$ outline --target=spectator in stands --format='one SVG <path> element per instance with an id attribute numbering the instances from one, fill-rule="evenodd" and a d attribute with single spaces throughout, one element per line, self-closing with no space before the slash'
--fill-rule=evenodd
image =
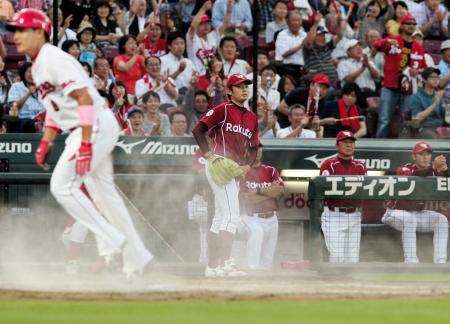
<path id="1" fill-rule="evenodd" d="M 199 120 L 210 110 L 212 106 L 209 94 L 203 90 L 195 90 L 195 87 L 191 87 L 187 92 L 183 103 L 180 108 L 187 116 L 187 128 L 189 133 L 190 133 Z"/>
<path id="2" fill-rule="evenodd" d="M 73 56 L 76 60 L 79 60 L 81 52 L 79 45 L 79 42 L 76 40 L 67 40 L 63 42 L 61 46 L 61 49 L 66 52 Z"/>
<path id="3" fill-rule="evenodd" d="M 125 7 L 121 0 L 108 0 L 109 6 L 111 7 L 112 11 L 112 15 L 111 19 L 115 21 L 116 22 L 123 33 L 125 32 Z M 124 3 L 129 4 L 128 0 Z"/>
<path id="4" fill-rule="evenodd" d="M 273 113 L 273 109 L 270 108 L 266 100 L 263 96 L 258 96 L 257 110 L 258 126 L 259 132 L 258 134 L 260 138 L 277 138 L 277 133 L 280 127 L 277 121 L 277 117 Z M 251 101 L 249 106 L 252 106 Z"/>
<path id="5" fill-rule="evenodd" d="M 62 10 L 58 8 L 58 18 L 57 22 L 58 28 L 58 47 L 62 47 L 62 44 L 67 40 L 77 40 L 77 35 L 73 30 L 69 28 L 71 20 L 73 19 L 73 15 L 69 15 L 64 21 L 63 19 L 63 15 Z M 53 38 L 53 6 L 50 6 L 47 12 L 47 16 L 48 16 L 52 23 L 52 33 L 50 36 L 51 41 Z"/>
<path id="6" fill-rule="evenodd" d="M 258 50 L 257 59 L 257 65 L 258 73 L 261 74 L 262 69 L 272 63 L 271 62 L 271 61 L 268 54 L 265 50 Z M 278 84 L 280 80 L 280 75 L 276 73 L 275 78 L 275 79 L 271 86 L 272 89 L 277 90 Z M 253 80 L 253 72 L 250 73 L 246 75 L 248 79 Z M 261 79 L 260 75 L 258 75 L 258 81 L 260 84 L 261 80 Z"/>
<path id="7" fill-rule="evenodd" d="M 131 107 L 131 105 L 128 99 L 126 85 L 122 81 L 118 80 L 116 82 L 111 84 L 109 88 L 109 95 L 108 97 L 109 105 L 113 112 L 117 120 L 119 125 L 122 129 L 127 127 L 126 119 L 126 115 L 128 111 Z"/>
<path id="8" fill-rule="evenodd" d="M 421 30 L 420 29 L 416 29 L 413 34 L 412 36 L 414 41 L 415 41 L 421 45 L 425 50 L 424 43 L 424 36 Z M 424 53 L 424 57 L 426 66 L 429 67 L 435 67 L 436 64 L 430 54 L 426 53 Z"/>
<path id="9" fill-rule="evenodd" d="M 306 111 L 305 107 L 300 104 L 295 104 L 290 106 L 288 110 L 288 118 L 291 126 L 284 128 L 280 129 L 276 134 L 277 138 L 316 138 L 317 136 L 316 132 L 305 128 L 308 125 L 309 121 L 306 115 Z"/>
<path id="10" fill-rule="evenodd" d="M 196 89 L 203 90 L 207 91 L 210 97 L 219 99 L 221 98 L 225 98 L 225 79 L 223 67 L 223 61 L 218 52 L 215 52 L 208 62 L 206 73 L 205 75 L 194 74 L 191 80 L 191 87 L 195 87 Z M 220 104 L 224 99 L 220 101 L 216 101 L 216 105 Z"/>
<path id="11" fill-rule="evenodd" d="M 95 60 L 93 68 L 94 76 L 93 76 L 95 83 L 97 89 L 107 91 L 112 83 L 113 81 L 111 77 L 111 73 L 110 66 L 108 59 L 104 57 L 99 57 Z"/>
<path id="12" fill-rule="evenodd" d="M 213 28 L 217 29 L 224 21 L 226 14 L 227 14 L 228 2 L 234 2 L 234 4 L 229 6 L 233 8 L 232 9 L 231 22 L 228 27 L 237 33 L 244 34 L 251 31 L 253 26 L 253 22 L 251 10 L 249 2 L 246 0 L 216 0 L 213 7 L 212 12 L 212 24 Z"/>
<path id="13" fill-rule="evenodd" d="M 394 12 L 394 16 L 386 23 L 386 32 L 388 35 L 392 35 L 399 36 L 400 19 L 408 14 L 408 8 L 407 4 L 403 1 L 397 1 L 393 3 Z"/>
<path id="14" fill-rule="evenodd" d="M 339 30 L 338 34 L 333 36 L 329 42 L 326 41 L 327 30 L 319 24 L 322 18 L 322 14 L 318 13 L 314 17 L 314 22 L 307 34 L 307 36 L 304 41 L 303 53 L 305 61 L 305 67 L 310 73 L 314 74 L 318 73 L 327 75 L 333 85 L 335 85 L 337 78 L 336 68 L 333 63 L 331 56 L 331 54 L 336 45 L 341 40 L 343 29 Z M 342 23 L 341 26 L 345 26 Z"/>
<path id="15" fill-rule="evenodd" d="M 151 56 L 156 56 L 161 57 L 167 53 L 167 44 L 162 34 L 162 25 L 158 21 L 155 16 L 151 16 L 147 22 L 146 22 L 144 30 L 140 32 L 137 38 L 137 41 L 144 44 L 144 54 L 146 57 Z"/>
<path id="16" fill-rule="evenodd" d="M 298 79 L 301 77 L 304 64 L 303 49 L 306 34 L 302 27 L 302 19 L 301 14 L 297 11 L 291 11 L 288 15 L 287 20 L 288 28 L 279 32 L 275 46 L 275 60 L 283 63 L 283 74 L 289 74 Z"/>
<path id="17" fill-rule="evenodd" d="M 10 1 L 6 0 L 0 0 L 0 33 L 2 34 L 6 32 L 6 24 L 11 20 L 14 15 L 15 12 L 13 7 Z"/>
<path id="18" fill-rule="evenodd" d="M 212 1 L 206 1 L 194 17 L 191 26 L 188 31 L 186 40 L 188 57 L 194 64 L 197 71 L 202 75 L 206 75 L 206 66 L 218 47 L 220 40 L 228 25 L 231 17 L 231 2 L 227 1 L 227 11 L 223 23 L 216 29 L 211 30 L 211 23 L 210 19 L 205 13 L 212 8 Z"/>
<path id="19" fill-rule="evenodd" d="M 434 263 L 446 263 L 447 259 L 448 229 L 449 224 L 446 216 L 435 211 L 425 209 L 425 201 L 398 200 L 388 202 L 386 211 L 382 219 L 382 222 L 391 226 L 402 233 L 402 243 L 405 263 L 418 263 L 416 237 L 416 232 L 433 232 L 434 257 L 433 258 Z M 442 176 L 449 177 L 450 173 L 444 155 L 436 156 L 432 162 L 432 148 L 427 142 L 419 142 L 414 145 L 412 153 L 412 159 L 415 163 L 409 163 L 401 166 L 396 169 L 396 174 L 402 176 Z"/>
<path id="20" fill-rule="evenodd" d="M 410 102 L 410 107 L 412 118 L 412 120 L 418 128 L 417 138 L 426 139 L 433 139 L 438 138 L 436 131 L 437 127 L 443 126 L 444 122 L 443 116 L 445 115 L 445 106 L 443 98 L 445 90 L 439 89 L 440 76 L 440 70 L 432 67 L 428 67 L 422 72 L 423 88 L 413 95 Z"/>
<path id="21" fill-rule="evenodd" d="M 196 7 L 196 0 L 183 0 L 185 1 L 181 1 L 180 7 L 181 6 L 180 12 L 181 11 L 180 17 L 182 22 L 182 31 L 183 33 L 187 33 L 187 32 L 190 27 L 194 14 L 194 10 Z"/>
<path id="22" fill-rule="evenodd" d="M 193 74 L 197 71 L 194 64 L 190 59 L 183 57 L 185 50 L 185 40 L 182 34 L 177 32 L 169 34 L 167 38 L 169 53 L 161 57 L 161 71 L 168 71 L 170 77 L 174 80 L 176 85 L 180 92 L 185 90 L 182 88 L 188 88 Z"/>
<path id="23" fill-rule="evenodd" d="M 13 132 L 30 133 L 35 133 L 34 121 L 35 123 L 35 117 L 45 110 L 43 105 L 38 99 L 38 95 L 36 86 L 33 81 L 31 71 L 32 62 L 23 62 L 19 68 L 20 81 L 13 84 L 10 89 L 8 95 L 8 104 L 10 108 L 10 116 L 18 116 L 19 121 L 18 128 L 14 130 L 10 130 Z"/>
<path id="24" fill-rule="evenodd" d="M 112 19 L 113 11 L 109 4 L 106 0 L 101 0 L 96 3 L 96 8 L 93 20 L 93 26 L 96 31 L 96 37 L 95 41 L 99 47 L 107 46 L 113 44 L 117 44 L 120 38 L 123 34 L 119 26 L 116 21 Z"/>
<path id="25" fill-rule="evenodd" d="M 187 137 L 191 136 L 187 134 L 187 117 L 185 113 L 181 111 L 174 111 L 174 112 L 170 114 L 169 118 L 170 124 L 170 136 L 177 137 Z"/>
<path id="26" fill-rule="evenodd" d="M 423 47 L 411 38 L 416 26 L 416 22 L 414 17 L 408 15 L 401 18 L 400 32 L 400 36 L 389 36 L 373 43 L 373 48 L 385 54 L 384 76 L 383 85 L 381 92 L 381 100 L 376 138 L 386 138 L 388 135 L 388 129 L 395 109 L 398 104 L 401 108 L 401 112 L 406 112 L 409 106 L 408 102 L 413 91 L 414 82 L 421 70 L 425 68 L 424 51 Z"/>
<path id="27" fill-rule="evenodd" d="M 330 80 L 326 74 L 316 74 L 312 80 L 309 88 L 297 88 L 291 91 L 280 103 L 277 109 L 278 113 L 288 116 L 289 107 L 295 104 L 299 104 L 306 108 L 306 117 L 308 120 L 308 124 L 314 122 L 314 128 L 318 128 L 319 118 L 318 116 L 325 106 L 325 96 L 327 95 L 330 85 Z M 316 98 L 320 99 L 316 103 Z"/>
<path id="28" fill-rule="evenodd" d="M 170 136 L 170 123 L 169 118 L 166 114 L 159 112 L 160 103 L 160 99 L 158 94 L 153 91 L 148 91 L 142 98 L 142 102 L 144 106 L 145 117 L 144 124 L 144 132 L 150 136 Z"/>
<path id="29" fill-rule="evenodd" d="M 44 11 L 45 12 L 52 5 L 53 1 L 51 0 L 13 0 L 11 1 L 10 1 L 16 11 L 18 11 L 25 8 L 32 8 Z"/>
<path id="30" fill-rule="evenodd" d="M 381 34 L 376 30 L 370 30 L 367 32 L 366 39 L 366 44 L 367 46 L 363 48 L 363 54 L 369 55 L 370 59 L 375 65 L 380 74 L 380 80 L 377 80 L 377 86 L 379 85 L 378 84 L 381 80 L 384 74 L 384 65 L 385 63 L 384 54 L 375 50 L 373 47 L 373 43 L 378 40 L 381 39 Z"/>
<path id="31" fill-rule="evenodd" d="M 176 105 L 176 99 L 178 95 L 178 90 L 176 86 L 175 81 L 169 76 L 167 72 L 161 74 L 161 61 L 159 57 L 155 56 L 150 56 L 145 60 L 146 68 L 147 73 L 140 79 L 136 83 L 135 90 L 135 94 L 137 98 L 139 98 L 150 90 L 158 93 L 160 100 L 161 105 L 166 104 Z"/>
<path id="32" fill-rule="evenodd" d="M 357 100 L 360 95 L 360 87 L 355 83 L 349 82 L 344 85 L 341 91 L 341 98 L 336 102 L 327 102 L 324 108 L 319 113 L 320 121 L 320 125 L 324 126 L 324 132 L 323 137 L 328 138 L 335 138 L 340 131 L 347 130 L 351 131 L 354 135 L 355 138 L 365 137 L 367 130 L 365 122 L 361 117 L 361 113 L 359 108 L 357 105 Z"/>
<path id="33" fill-rule="evenodd" d="M 381 3 L 377 0 L 370 0 L 360 6 L 357 13 L 358 18 L 362 20 L 361 21 L 358 31 L 358 39 L 362 41 L 364 46 L 365 36 L 369 30 L 375 29 L 381 34 L 383 34 L 385 29 L 386 23 L 392 18 L 394 13 L 394 9 L 391 3 L 388 3 L 386 10 L 383 14 L 381 11 Z"/>
<path id="34" fill-rule="evenodd" d="M 61 8 L 63 15 L 64 21 L 69 16 L 74 17 L 70 21 L 69 28 L 73 30 L 77 30 L 83 20 L 88 20 L 92 16 L 94 7 L 94 1 L 90 0 L 69 0 L 67 1 L 61 1 Z"/>
<path id="35" fill-rule="evenodd" d="M 278 83 L 277 89 L 280 94 L 280 100 L 283 100 L 287 94 L 288 95 L 293 89 L 297 88 L 297 84 L 294 78 L 290 75 L 283 75 L 285 76 L 281 77 Z"/>
<path id="36" fill-rule="evenodd" d="M 442 58 L 439 63 L 437 67 L 440 70 L 441 74 L 440 88 L 445 88 L 445 100 L 448 105 L 450 102 L 450 40 L 445 40 L 447 41 L 442 42 L 440 50 L 441 52 Z"/>
<path id="37" fill-rule="evenodd" d="M 9 90 L 11 86 L 11 83 L 5 69 L 5 64 L 4 60 L 0 55 L 0 116 L 1 118 L 2 114 L 7 112 L 8 96 Z M 1 128 L 1 123 L 0 126 Z"/>
<path id="38" fill-rule="evenodd" d="M 258 90 L 259 95 L 264 97 L 266 99 L 268 107 L 273 111 L 277 108 L 280 102 L 280 93 L 272 87 L 276 81 L 276 69 L 273 65 L 269 65 L 260 70 L 260 78 Z"/>
<path id="39" fill-rule="evenodd" d="M 288 28 L 287 22 L 288 10 L 287 4 L 282 0 L 278 0 L 274 2 L 272 8 L 272 12 L 274 17 L 274 21 L 269 22 L 266 26 L 265 31 L 265 37 L 266 43 L 271 43 L 275 42 L 274 37 L 276 33 Z"/>
<path id="40" fill-rule="evenodd" d="M 144 26 L 147 19 L 146 13 L 147 9 L 147 4 L 146 0 L 130 0 L 130 7 L 129 11 L 125 13 L 125 35 L 131 35 L 137 37 L 138 34 L 144 30 Z"/>
<path id="41" fill-rule="evenodd" d="M 250 269 L 259 270 L 270 270 L 273 266 L 275 251 L 278 238 L 278 220 L 277 216 L 278 206 L 278 199 L 284 192 L 284 184 L 276 168 L 261 163 L 263 147 L 259 147 L 254 161 L 249 172 L 245 175 L 244 179 L 240 183 L 241 188 L 240 199 L 244 204 L 245 215 L 243 221 L 248 232 L 247 251 L 247 264 Z"/>
<path id="42" fill-rule="evenodd" d="M 359 262 L 359 257 L 361 234 L 362 201 L 357 199 L 351 200 L 346 200 L 344 196 L 343 199 L 328 199 L 324 201 L 324 206 L 321 218 L 321 226 L 327 248 L 329 252 L 329 262 L 349 262 L 354 263 Z M 349 131 L 342 131 L 336 137 L 336 146 L 337 156 L 328 159 L 321 164 L 320 171 L 320 175 L 325 176 L 363 176 L 367 175 L 367 167 L 365 163 L 354 159 L 355 145 L 356 137 Z"/>
<path id="43" fill-rule="evenodd" d="M 226 36 L 221 39 L 219 46 L 221 55 L 223 59 L 224 69 L 224 73 L 226 77 L 229 75 L 238 73 L 246 75 L 251 72 L 251 68 L 247 62 L 238 58 L 239 56 L 237 49 L 238 49 L 238 43 L 235 37 L 230 36 Z M 240 1 L 246 1 L 242 0 Z"/>
<path id="44" fill-rule="evenodd" d="M 440 39 L 445 40 L 448 36 L 448 21 L 447 10 L 440 0 L 423 0 L 412 12 L 413 16 L 416 18 L 418 26 L 424 34 L 426 39 Z"/>
<path id="45" fill-rule="evenodd" d="M 136 82 L 144 76 L 146 72 L 145 59 L 141 54 L 142 46 L 138 47 L 135 37 L 131 35 L 125 35 L 119 39 L 119 55 L 114 58 L 113 67 L 114 73 L 117 79 L 123 81 L 129 94 L 134 95 Z"/>
<path id="46" fill-rule="evenodd" d="M 272 8 L 273 2 L 272 0 L 257 0 L 258 19 L 257 24 L 258 22 L 257 28 L 258 26 L 258 34 L 261 35 L 265 32 L 267 24 L 273 21 L 274 19 L 272 12 Z"/>
<path id="47" fill-rule="evenodd" d="M 376 85 L 375 81 L 380 78 L 380 72 L 370 58 L 370 54 L 363 54 L 362 48 L 359 41 L 355 39 L 346 42 L 346 50 L 348 58 L 340 61 L 337 68 L 338 76 L 342 86 L 345 86 L 345 84 L 355 82 L 361 90 L 358 97 L 361 108 L 366 109 L 366 98 L 369 97 L 376 96 Z M 335 137 L 337 133 L 329 137 Z"/>
<path id="48" fill-rule="evenodd" d="M 101 56 L 102 55 L 94 41 L 96 37 L 96 32 L 93 26 L 87 21 L 83 21 L 80 26 L 77 32 L 77 40 L 78 38 L 81 53 L 80 56 L 80 60 L 88 63 L 92 66 L 97 56 Z"/>
<path id="49" fill-rule="evenodd" d="M 127 126 L 126 128 L 122 130 L 120 134 L 126 136 L 146 136 L 144 129 L 144 113 L 142 109 L 136 106 L 132 106 L 128 111 L 127 116 Z"/>

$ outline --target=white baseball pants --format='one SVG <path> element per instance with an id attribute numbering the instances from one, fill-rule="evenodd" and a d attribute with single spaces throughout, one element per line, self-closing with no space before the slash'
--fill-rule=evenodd
<path id="1" fill-rule="evenodd" d="M 382 219 L 382 222 L 391 226 L 402 233 L 402 240 L 404 255 L 404 259 L 405 263 L 417 263 L 419 262 L 416 251 L 416 232 L 433 232 L 434 259 L 434 263 L 446 263 L 447 257 L 448 228 L 449 224 L 447 218 L 443 215 L 437 212 L 429 210 L 415 211 L 410 211 L 395 209 L 387 209 Z"/>
<path id="2" fill-rule="evenodd" d="M 77 129 L 69 135 L 66 141 L 66 146 L 56 166 L 51 179 L 50 189 L 55 198 L 65 209 L 71 215 L 95 234 L 97 238 L 98 246 L 100 255 L 108 255 L 123 252 L 124 271 L 133 271 L 141 269 L 154 257 L 145 247 L 134 227 L 130 216 L 122 200 L 115 187 L 113 179 L 113 166 L 111 153 L 118 139 L 119 129 L 115 118 L 110 110 L 104 109 L 97 117 L 92 139 L 93 157 L 91 163 L 91 170 L 84 178 L 75 174 L 75 160 L 70 160 L 81 144 L 81 128 Z M 86 186 L 93 202 L 79 189 L 83 181 Z"/>
<path id="3" fill-rule="evenodd" d="M 247 251 L 247 261 L 249 269 L 262 270 L 270 270 L 273 266 L 274 258 L 278 237 L 278 219 L 276 215 L 266 219 L 263 218 L 246 215 L 242 218 L 248 232 Z"/>
<path id="4" fill-rule="evenodd" d="M 235 234 L 240 221 L 239 202 L 239 183 L 234 178 L 222 186 L 218 186 L 212 179 L 209 170 L 209 164 L 207 160 L 205 167 L 207 179 L 214 193 L 215 205 L 215 211 L 210 231 L 217 234 L 221 231 L 226 231 Z"/>
<path id="5" fill-rule="evenodd" d="M 329 253 L 329 262 L 359 262 L 359 257 L 361 233 L 361 212 L 347 213 L 329 210 L 328 207 L 325 207 L 321 217 L 321 226 Z"/>

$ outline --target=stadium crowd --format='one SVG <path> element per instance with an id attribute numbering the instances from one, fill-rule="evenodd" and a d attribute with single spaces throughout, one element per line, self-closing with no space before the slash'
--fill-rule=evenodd
<path id="1" fill-rule="evenodd" d="M 125 135 L 189 136 L 194 125 L 209 109 L 225 101 L 227 77 L 236 72 L 253 77 L 252 66 L 257 66 L 258 80 L 258 101 L 256 105 L 260 134 L 264 138 L 310 138 L 335 137 L 340 130 L 350 130 L 358 137 L 397 138 L 436 138 L 449 136 L 450 111 L 446 111 L 446 103 L 450 103 L 450 40 L 448 36 L 448 3 L 437 0 L 412 1 L 370 0 L 257 0 L 258 22 L 253 24 L 250 0 L 96 0 L 63 0 L 58 10 L 58 46 L 79 60 L 114 113 Z M 41 132 L 45 113 L 30 73 L 31 60 L 15 52 L 12 34 L 6 30 L 6 24 L 19 9 L 29 7 L 45 10 L 53 20 L 52 0 L 0 0 L 0 31 L 3 35 L 0 47 L 0 133 Z M 259 32 L 258 49 L 253 48 L 250 38 L 253 32 Z M 257 62 L 251 62 L 252 54 L 257 49 Z M 251 100 L 246 104 L 252 108 Z"/>

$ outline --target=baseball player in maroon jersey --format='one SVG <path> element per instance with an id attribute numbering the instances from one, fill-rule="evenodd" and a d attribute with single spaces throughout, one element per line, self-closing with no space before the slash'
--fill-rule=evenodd
<path id="1" fill-rule="evenodd" d="M 330 262 L 359 262 L 359 257 L 361 230 L 361 201 L 353 200 L 326 200 L 323 213 L 321 217 L 322 229 L 324 236 L 326 245 L 330 254 L 329 259 Z M 340 131 L 336 137 L 336 143 L 337 157 L 326 160 L 321 166 L 320 171 L 320 175 L 367 175 L 367 168 L 364 163 L 353 159 L 353 155 L 355 150 L 355 143 L 356 139 L 353 133 L 349 131 Z"/>
<path id="2" fill-rule="evenodd" d="M 259 144 L 257 118 L 255 114 L 244 107 L 244 102 L 248 99 L 249 93 L 248 86 L 252 82 L 242 74 L 233 74 L 227 80 L 227 94 L 230 99 L 209 111 L 197 124 L 193 130 L 193 134 L 207 161 L 206 175 L 215 197 L 215 212 L 208 238 L 209 256 L 208 265 L 205 271 L 205 276 L 209 277 L 226 276 L 242 276 L 247 274 L 237 269 L 230 255 L 233 242 L 237 227 L 240 221 L 239 200 L 239 182 L 233 178 L 223 184 L 218 184 L 215 180 L 213 169 L 214 163 L 219 158 L 223 161 L 231 160 L 239 164 L 243 175 L 248 172 L 255 159 Z M 206 135 L 207 133 L 212 142 L 209 146 Z"/>
<path id="3" fill-rule="evenodd" d="M 405 263 L 419 263 L 416 252 L 416 231 L 423 232 L 433 232 L 434 258 L 434 263 L 446 263 L 447 257 L 448 227 L 448 221 L 446 217 L 440 213 L 430 210 L 425 210 L 425 201 L 405 201 L 397 200 L 388 202 L 386 211 L 382 219 L 382 222 L 391 226 L 397 230 L 402 232 L 402 240 Z M 419 142 L 413 146 L 412 157 L 414 163 L 409 163 L 401 166 L 396 169 L 396 174 L 404 176 L 445 176 L 449 178 L 450 174 L 445 157 L 441 155 L 436 157 L 432 160 L 432 148 L 427 142 Z"/>
<path id="4" fill-rule="evenodd" d="M 247 243 L 247 261 L 249 269 L 260 270 L 268 270 L 272 268 L 278 236 L 278 220 L 277 216 L 278 206 L 277 199 L 284 191 L 284 184 L 276 168 L 261 163 L 262 154 L 263 148 L 259 147 L 256 159 L 250 170 L 241 182 L 241 197 L 245 210 L 245 216 L 243 216 L 243 220 L 249 235 Z"/>

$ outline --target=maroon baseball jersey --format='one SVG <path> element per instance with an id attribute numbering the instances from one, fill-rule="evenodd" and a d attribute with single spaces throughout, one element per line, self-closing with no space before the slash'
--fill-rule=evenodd
<path id="1" fill-rule="evenodd" d="M 260 167 L 251 168 L 244 178 L 240 183 L 241 188 L 244 193 L 250 189 L 263 188 L 270 187 L 273 181 L 279 181 L 284 187 L 284 184 L 276 168 L 262 164 Z M 257 204 L 252 204 L 244 201 L 247 213 L 259 213 L 273 211 L 278 211 L 278 206 L 277 199 L 269 197 L 267 199 Z"/>
<path id="2" fill-rule="evenodd" d="M 396 175 L 403 176 L 447 176 L 448 172 L 444 173 L 438 172 L 433 170 L 431 166 L 424 168 L 419 169 L 415 164 L 409 163 L 396 168 Z M 424 209 L 425 205 L 425 201 L 398 200 L 393 201 L 388 201 L 387 207 L 393 209 L 399 209 L 413 211 L 419 211 Z"/>
<path id="3" fill-rule="evenodd" d="M 242 165 L 247 164 L 249 149 L 258 147 L 259 143 L 257 117 L 252 111 L 239 107 L 228 101 L 217 106 L 201 118 L 200 122 L 204 123 L 208 128 L 209 132 L 208 136 L 214 141 L 210 148 L 214 153 L 231 159 Z"/>
<path id="4" fill-rule="evenodd" d="M 320 175 L 367 175 L 367 166 L 363 162 L 352 159 L 350 160 L 345 160 L 338 157 L 334 157 L 323 162 L 320 169 Z M 361 201 L 357 200 L 327 200 L 326 205 L 330 207 L 361 207 Z"/>

